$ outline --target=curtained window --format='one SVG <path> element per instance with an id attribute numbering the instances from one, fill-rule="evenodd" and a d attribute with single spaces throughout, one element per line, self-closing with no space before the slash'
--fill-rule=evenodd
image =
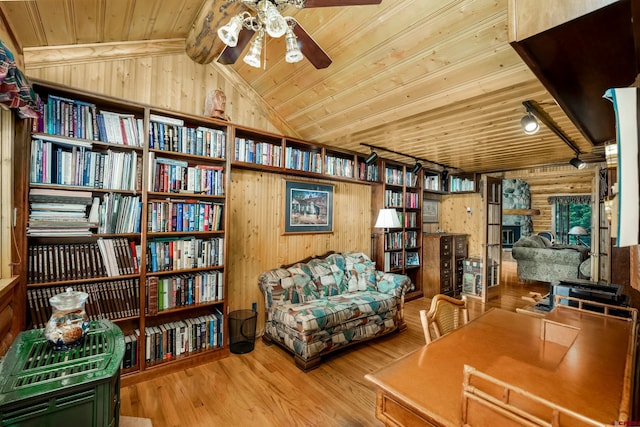
<path id="1" fill-rule="evenodd" d="M 547 199 L 552 206 L 553 218 L 554 224 L 553 224 L 557 242 L 565 244 L 579 244 L 577 236 L 568 234 L 570 229 L 575 226 L 582 226 L 589 234 L 585 236 L 580 236 L 580 241 L 590 247 L 591 237 L 591 195 L 566 195 L 564 196 L 552 196 Z"/>

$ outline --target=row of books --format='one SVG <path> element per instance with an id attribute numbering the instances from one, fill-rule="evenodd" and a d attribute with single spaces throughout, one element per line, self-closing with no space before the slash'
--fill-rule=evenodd
<path id="1" fill-rule="evenodd" d="M 222 228 L 223 205 L 219 203 L 195 201 L 177 200 L 170 200 L 168 201 L 153 201 L 148 204 L 148 226 L 147 230 L 151 232 L 191 232 L 220 231 Z"/>
<path id="2" fill-rule="evenodd" d="M 452 192 L 471 191 L 475 191 L 475 181 L 471 179 L 456 177 L 451 176 L 449 182 L 449 191 Z"/>
<path id="3" fill-rule="evenodd" d="M 220 237 L 208 239 L 199 239 L 192 237 L 185 238 L 175 238 L 155 239 L 147 242 L 147 253 L 150 254 L 150 259 L 147 263 L 147 271 L 152 272 L 178 270 L 197 268 L 216 267 L 224 264 L 224 238 Z"/>
<path id="4" fill-rule="evenodd" d="M 377 165 L 367 165 L 363 162 L 359 162 L 359 179 L 368 181 L 372 182 L 376 182 L 379 180 L 378 167 Z"/>
<path id="5" fill-rule="evenodd" d="M 144 127 L 143 118 L 137 118 L 132 114 L 125 114 L 102 110 L 98 113 L 95 104 L 49 94 L 45 102 L 41 101 L 39 105 L 40 117 L 33 122 L 33 132 L 40 132 L 67 137 L 85 139 L 141 147 L 143 143 Z"/>
<path id="6" fill-rule="evenodd" d="M 27 279 L 28 283 L 44 283 L 60 281 L 77 280 L 130 274 L 134 274 L 138 272 L 139 259 L 131 254 L 137 251 L 134 242 L 129 242 L 125 239 L 98 239 L 98 242 L 65 244 L 31 245 L 28 250 L 28 265 Z"/>
<path id="7" fill-rule="evenodd" d="M 406 192 L 405 195 L 405 207 L 410 208 L 419 208 L 419 195 L 418 193 L 410 192 Z"/>
<path id="8" fill-rule="evenodd" d="M 179 160 L 156 157 L 152 151 L 149 155 L 149 170 L 150 174 L 149 187 L 149 191 L 160 192 L 169 192 L 214 195 L 217 196 L 224 196 L 224 174 L 222 166 L 204 165 L 189 166 L 188 162 Z"/>
<path id="9" fill-rule="evenodd" d="M 416 231 L 406 231 L 405 234 L 405 248 L 414 248 L 418 246 L 418 239 L 419 233 Z"/>
<path id="10" fill-rule="evenodd" d="M 225 158 L 226 148 L 226 133 L 222 130 L 204 127 L 187 127 L 182 119 L 151 114 L 150 119 L 149 148 L 160 150 L 216 158 Z"/>
<path id="11" fill-rule="evenodd" d="M 282 147 L 283 146 L 265 142 L 257 142 L 253 140 L 239 137 L 236 136 L 234 158 L 237 161 L 278 167 L 282 167 Z"/>
<path id="12" fill-rule="evenodd" d="M 198 351 L 224 347 L 224 340 L 225 336 L 223 314 L 216 308 L 213 314 L 166 323 L 156 326 L 145 327 L 145 361 L 150 364 L 172 359 Z"/>
<path id="13" fill-rule="evenodd" d="M 124 336 L 125 350 L 123 358 L 121 362 L 121 369 L 132 370 L 137 369 L 139 364 L 139 330 L 134 331 L 134 332 Z"/>
<path id="14" fill-rule="evenodd" d="M 391 168 L 385 168 L 385 173 L 384 182 L 387 184 L 402 186 L 403 184 L 403 174 L 401 169 Z"/>
<path id="15" fill-rule="evenodd" d="M 389 232 L 384 234 L 385 250 L 399 250 L 403 248 L 403 240 L 404 242 L 403 232 Z"/>
<path id="16" fill-rule="evenodd" d="M 139 267 L 140 263 L 139 256 L 139 248 L 134 241 L 129 241 L 125 238 L 117 238 L 111 239 L 99 238 L 97 242 L 100 253 L 101 253 L 107 276 L 112 277 L 123 275 L 135 274 L 139 273 Z"/>
<path id="17" fill-rule="evenodd" d="M 407 252 L 406 255 L 406 266 L 419 266 L 420 264 L 419 256 L 418 252 Z"/>
<path id="18" fill-rule="evenodd" d="M 387 272 L 394 270 L 401 269 L 403 266 L 403 254 L 400 250 L 400 252 L 384 252 L 384 271 Z"/>
<path id="19" fill-rule="evenodd" d="M 418 246 L 418 232 L 414 231 L 408 231 L 404 232 L 391 232 L 385 233 L 384 237 L 385 241 L 385 250 L 400 250 L 403 248 L 414 248 Z"/>
<path id="20" fill-rule="evenodd" d="M 30 182 L 36 184 L 53 184 L 119 190 L 139 191 L 141 187 L 141 174 L 142 162 L 136 151 L 121 152 L 109 149 L 103 152 L 99 151 L 94 151 L 89 147 L 76 145 L 63 140 L 51 141 L 48 137 L 34 136 L 31 145 L 31 157 Z"/>
<path id="21" fill-rule="evenodd" d="M 106 193 L 101 197 L 94 197 L 93 202 L 89 216 L 89 222 L 98 224 L 98 234 L 104 234 L 140 233 L 140 221 L 142 208 L 142 204 L 140 196 L 126 196 L 119 193 Z"/>
<path id="22" fill-rule="evenodd" d="M 322 173 L 322 158 L 320 152 L 312 152 L 292 147 L 286 147 L 285 152 L 285 168 L 298 170 L 317 173 Z"/>
<path id="23" fill-rule="evenodd" d="M 161 311 L 177 307 L 194 305 L 223 300 L 224 282 L 223 272 L 219 271 L 209 271 L 207 272 L 193 273 L 162 277 L 152 276 L 147 277 L 146 282 L 147 310 L 147 314 L 154 315 Z"/>
<path id="24" fill-rule="evenodd" d="M 398 212 L 399 221 L 404 228 L 415 228 L 419 226 L 418 221 L 418 217 L 417 212 Z"/>
<path id="25" fill-rule="evenodd" d="M 92 202 L 91 192 L 85 191 L 75 191 L 46 188 L 31 188 L 29 194 L 30 210 L 28 219 L 27 236 L 91 236 L 91 228 L 96 226 L 90 222 L 87 214 L 87 208 Z"/>
<path id="26" fill-rule="evenodd" d="M 348 159 L 327 155 L 325 157 L 326 166 L 325 169 L 327 174 L 335 176 L 354 178 L 354 163 L 353 159 Z"/>
<path id="27" fill-rule="evenodd" d="M 387 189 L 384 192 L 384 205 L 387 207 L 394 207 L 401 208 L 403 203 L 403 193 L 400 191 L 395 191 Z"/>
<path id="28" fill-rule="evenodd" d="M 106 282 L 74 285 L 74 290 L 87 293 L 88 297 L 85 303 L 85 310 L 90 320 L 107 319 L 111 320 L 139 316 L 139 279 L 125 279 Z M 65 292 L 66 286 L 35 288 L 27 289 L 27 299 L 31 326 L 35 329 L 44 328 L 52 313 L 52 309 L 48 299 L 58 294 Z"/>
<path id="29" fill-rule="evenodd" d="M 439 175 L 429 175 L 425 174 L 424 177 L 423 181 L 424 189 L 427 190 L 437 191 L 441 191 L 440 183 L 440 179 Z"/>
<path id="30" fill-rule="evenodd" d="M 416 187 L 417 185 L 418 178 L 418 174 L 410 171 L 406 171 L 405 182 L 407 187 Z"/>

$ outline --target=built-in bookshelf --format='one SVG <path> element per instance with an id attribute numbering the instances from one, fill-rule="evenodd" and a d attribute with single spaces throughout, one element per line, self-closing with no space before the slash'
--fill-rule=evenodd
<path id="1" fill-rule="evenodd" d="M 90 319 L 109 319 L 118 324 L 125 334 L 126 355 L 122 365 L 124 378 L 137 378 L 205 360 L 214 360 L 228 355 L 224 337 L 225 316 L 227 311 L 225 262 L 226 248 L 226 202 L 228 195 L 228 141 L 230 125 L 226 122 L 164 110 L 42 82 L 34 82 L 34 89 L 39 95 L 41 117 L 32 123 L 28 171 L 25 175 L 25 199 L 29 206 L 25 250 L 27 291 L 28 327 L 42 328 L 52 313 L 48 299 L 70 287 L 89 294 L 85 308 Z"/>
<path id="2" fill-rule="evenodd" d="M 452 174 L 448 176 L 449 181 L 448 186 L 448 190 L 450 193 L 473 192 L 477 192 L 477 178 L 476 174 Z"/>
<path id="3" fill-rule="evenodd" d="M 241 127 L 233 126 L 234 140 L 231 163 L 235 167 L 269 171 L 270 172 L 347 181 L 366 184 L 379 181 L 378 164 L 366 165 L 363 157 L 359 153 L 295 139 Z"/>
<path id="4" fill-rule="evenodd" d="M 407 296 L 411 298 L 422 295 L 421 286 L 421 257 L 422 195 L 422 172 L 411 172 L 412 165 L 406 165 L 380 158 L 376 164 L 381 172 L 382 183 L 373 186 L 372 201 L 372 224 L 375 224 L 379 210 L 385 208 L 392 208 L 396 210 L 400 225 L 398 229 L 373 230 L 373 252 L 372 256 L 378 268 L 385 271 L 409 275 L 416 289 Z"/>

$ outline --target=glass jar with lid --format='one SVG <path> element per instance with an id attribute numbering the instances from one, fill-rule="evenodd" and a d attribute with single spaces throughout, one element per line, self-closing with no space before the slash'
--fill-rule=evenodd
<path id="1" fill-rule="evenodd" d="M 79 291 L 75 291 L 69 286 L 65 291 L 50 298 L 49 300 L 52 310 L 52 314 L 45 328 L 44 334 L 48 341 L 58 350 L 65 350 L 81 343 L 89 328 L 89 320 L 85 308 L 85 304 L 88 297 L 87 293 Z"/>

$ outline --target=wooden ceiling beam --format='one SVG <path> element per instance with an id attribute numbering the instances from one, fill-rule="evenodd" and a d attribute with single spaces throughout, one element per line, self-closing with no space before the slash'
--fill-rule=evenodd
<path id="1" fill-rule="evenodd" d="M 25 67 L 30 69 L 63 65 L 94 62 L 117 59 L 129 59 L 139 57 L 157 56 L 177 54 L 184 54 L 185 38 L 154 40 L 85 44 L 30 48 L 24 48 L 24 59 Z"/>

